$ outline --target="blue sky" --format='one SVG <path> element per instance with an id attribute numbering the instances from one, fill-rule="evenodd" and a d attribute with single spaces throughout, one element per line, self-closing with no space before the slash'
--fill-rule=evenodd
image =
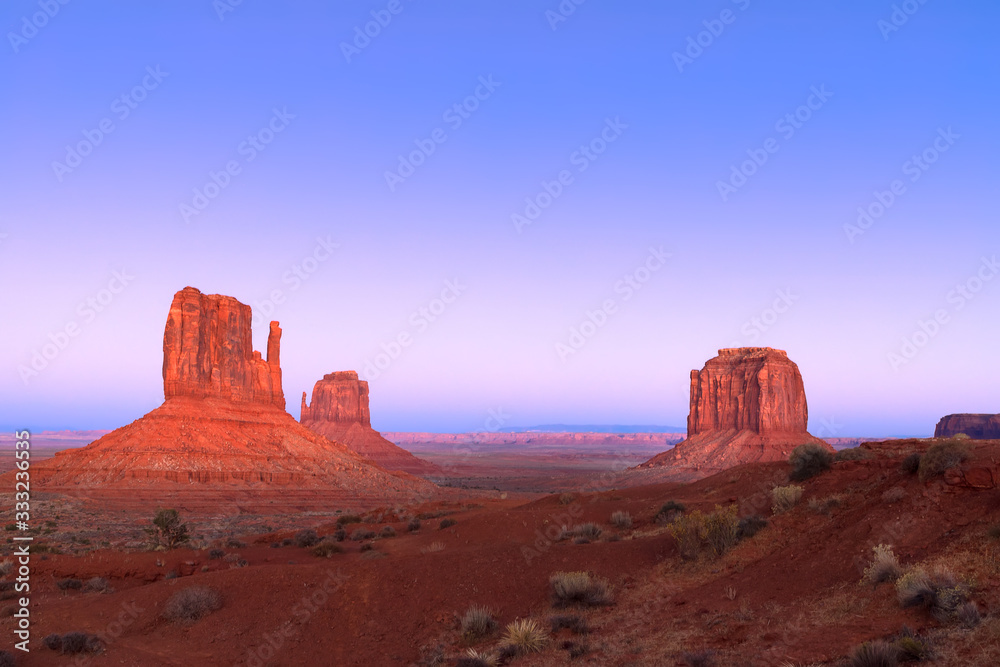
<path id="1" fill-rule="evenodd" d="M 453 431 L 484 428 L 493 409 L 510 416 L 505 426 L 550 423 L 685 423 L 689 373 L 726 346 L 765 345 L 786 349 L 804 372 L 814 431 L 826 435 L 927 434 L 947 412 L 998 412 L 997 256 L 998 46 L 992 34 L 1000 8 L 986 1 L 870 2 L 524 2 L 261 2 L 52 3 L 14 0 L 0 10 L 0 129 L 4 204 L 0 212 L 2 427 L 113 429 L 160 404 L 162 331 L 172 294 L 188 284 L 256 306 L 255 346 L 264 349 L 268 318 L 283 324 L 284 392 L 296 417 L 299 394 L 328 371 L 369 368 L 374 426 L 386 430 Z"/>

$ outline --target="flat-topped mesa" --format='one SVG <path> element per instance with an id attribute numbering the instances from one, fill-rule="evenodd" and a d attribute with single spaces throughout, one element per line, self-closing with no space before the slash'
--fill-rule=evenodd
<path id="1" fill-rule="evenodd" d="M 953 414 L 942 418 L 936 426 L 935 438 L 952 438 L 958 435 L 963 434 L 974 440 L 1000 440 L 1000 414 Z"/>
<path id="2" fill-rule="evenodd" d="M 784 460 L 796 446 L 809 443 L 830 447 L 807 432 L 808 410 L 802 375 L 785 351 L 770 348 L 752 347 L 719 350 L 719 355 L 707 362 L 702 370 L 691 372 L 690 408 L 687 438 L 673 449 L 658 455 L 640 467 L 666 468 L 674 480 L 681 481 L 700 478 L 730 467 L 747 463 Z"/>
<path id="3" fill-rule="evenodd" d="M 360 380 L 356 371 L 340 371 L 324 375 L 323 379 L 315 383 L 313 391 L 311 408 L 307 403 L 307 394 L 303 391 L 300 416 L 300 422 L 308 427 L 311 422 L 327 422 L 347 426 L 357 423 L 370 428 L 369 388 L 368 382 Z"/>
<path id="4" fill-rule="evenodd" d="M 282 388 L 280 362 L 280 344 L 281 330 L 277 322 L 271 322 L 265 361 L 252 347 L 252 309 L 234 298 L 221 295 L 207 295 L 192 287 L 187 287 L 175 294 L 171 304 L 164 332 L 163 353 L 164 394 L 166 399 L 179 396 L 220 398 L 234 402 L 272 405 L 284 409 L 285 403 Z"/>

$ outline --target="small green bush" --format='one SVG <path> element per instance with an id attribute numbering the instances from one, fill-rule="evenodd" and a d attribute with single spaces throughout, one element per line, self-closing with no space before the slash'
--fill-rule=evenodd
<path id="1" fill-rule="evenodd" d="M 794 485 L 788 485 L 790 486 L 776 487 L 772 490 L 772 510 L 775 515 L 780 514 L 789 510 L 799 502 L 804 491 L 803 487 Z"/>
<path id="2" fill-rule="evenodd" d="M 173 509 L 159 509 L 152 520 L 152 525 L 143 530 L 150 536 L 154 547 L 162 547 L 168 549 L 172 549 L 190 540 L 186 524 L 181 524 L 179 513 Z"/>
<path id="3" fill-rule="evenodd" d="M 831 468 L 833 456 L 827 448 L 815 443 L 810 443 L 796 447 L 788 458 L 792 468 L 790 475 L 790 481 L 803 481 L 818 475 Z"/>

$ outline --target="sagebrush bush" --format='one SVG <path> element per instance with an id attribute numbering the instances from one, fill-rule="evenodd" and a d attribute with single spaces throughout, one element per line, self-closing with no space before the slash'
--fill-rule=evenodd
<path id="1" fill-rule="evenodd" d="M 935 603 L 936 591 L 930 577 L 924 570 L 917 568 L 903 574 L 896 582 L 895 586 L 899 603 L 904 608 L 916 607 L 929 608 Z"/>
<path id="2" fill-rule="evenodd" d="M 81 580 L 73 578 L 68 578 L 57 581 L 57 587 L 61 590 L 79 590 L 83 588 L 83 583 Z"/>
<path id="3" fill-rule="evenodd" d="M 328 558 L 336 554 L 342 553 L 343 549 L 334 541 L 333 541 L 328 538 L 323 540 L 312 549 L 312 553 L 317 557 Z"/>
<path id="4" fill-rule="evenodd" d="M 674 519 L 679 514 L 683 514 L 686 510 L 686 506 L 673 500 L 670 500 L 663 504 L 656 515 L 656 521 L 660 523 L 668 523 Z"/>
<path id="5" fill-rule="evenodd" d="M 737 505 L 732 505 L 727 508 L 716 505 L 715 511 L 705 517 L 704 524 L 704 538 L 714 555 L 720 557 L 736 545 L 739 539 L 739 521 L 737 517 Z"/>
<path id="6" fill-rule="evenodd" d="M 897 667 L 899 659 L 899 650 L 896 645 L 882 641 L 876 641 L 864 643 L 852 650 L 850 657 L 850 667 Z"/>
<path id="7" fill-rule="evenodd" d="M 677 550 L 683 559 L 690 560 L 697 558 L 701 550 L 701 538 L 705 522 L 705 516 L 699 509 L 687 514 L 683 514 L 675 518 L 667 528 L 677 543 Z"/>
<path id="8" fill-rule="evenodd" d="M 934 618 L 943 623 L 960 623 L 969 627 L 977 625 L 980 619 L 978 608 L 969 598 L 969 587 L 956 580 L 955 576 L 948 570 L 938 570 L 932 576 L 922 569 L 917 568 L 903 575 L 896 583 L 897 596 L 900 604 L 903 608 L 916 607 L 928 610 Z"/>
<path id="9" fill-rule="evenodd" d="M 899 579 L 902 574 L 902 569 L 890 545 L 880 544 L 872 548 L 873 557 L 865 571 L 863 581 L 876 586 L 882 583 L 891 583 Z"/>
<path id="10" fill-rule="evenodd" d="M 150 536 L 154 547 L 160 547 L 168 549 L 172 549 L 190 540 L 186 524 L 182 524 L 178 512 L 173 509 L 161 509 L 156 512 L 150 526 L 143 530 Z"/>
<path id="11" fill-rule="evenodd" d="M 351 541 L 360 541 L 373 539 L 376 537 L 376 533 L 373 530 L 360 528 L 354 530 L 351 536 Z"/>
<path id="12" fill-rule="evenodd" d="M 829 515 L 834 508 L 839 507 L 843 501 L 843 497 L 837 494 L 833 494 L 823 498 L 811 498 L 808 503 L 808 508 L 812 511 L 818 514 Z"/>
<path id="13" fill-rule="evenodd" d="M 625 511 L 615 511 L 610 518 L 610 523 L 618 528 L 627 529 L 632 527 L 633 521 L 629 512 Z"/>
<path id="14" fill-rule="evenodd" d="M 920 459 L 919 470 L 919 478 L 923 481 L 938 475 L 942 475 L 947 470 L 958 466 L 969 458 L 969 446 L 964 443 L 953 441 L 937 442 L 929 448 Z"/>
<path id="15" fill-rule="evenodd" d="M 507 626 L 503 644 L 514 650 L 514 655 L 522 655 L 542 651 L 548 640 L 548 636 L 542 627 L 532 619 L 518 619 Z"/>
<path id="16" fill-rule="evenodd" d="M 209 555 L 209 559 L 213 560 L 225 558 L 224 557 L 226 554 L 224 550 L 218 548 L 210 550 Z"/>
<path id="17" fill-rule="evenodd" d="M 418 518 L 414 518 L 408 522 L 407 527 L 408 532 L 414 532 L 418 531 L 421 527 L 421 522 Z"/>
<path id="18" fill-rule="evenodd" d="M 70 632 L 61 636 L 59 644 L 59 649 L 62 654 L 67 655 L 73 655 L 87 652 L 94 653 L 101 651 L 102 647 L 102 643 L 99 637 L 83 632 Z"/>
<path id="19" fill-rule="evenodd" d="M 900 468 L 904 473 L 911 474 L 917 474 L 920 466 L 921 456 L 919 453 L 911 453 L 902 460 Z"/>
<path id="20" fill-rule="evenodd" d="M 703 650 L 695 652 L 683 652 L 681 658 L 688 667 L 716 667 L 717 663 L 715 657 L 715 652 L 708 650 Z"/>
<path id="21" fill-rule="evenodd" d="M 609 605 L 612 601 L 609 583 L 604 579 L 592 577 L 586 572 L 557 572 L 550 577 L 550 583 L 552 591 L 552 603 L 554 607 L 580 606 L 587 607 Z"/>
<path id="22" fill-rule="evenodd" d="M 554 634 L 563 629 L 568 629 L 574 634 L 578 635 L 589 634 L 589 628 L 585 620 L 581 617 L 577 615 L 558 615 L 550 618 L 550 622 L 551 632 Z"/>
<path id="23" fill-rule="evenodd" d="M 818 475 L 830 468 L 834 456 L 823 446 L 813 443 L 797 446 L 788 458 L 792 468 L 790 475 L 790 481 L 802 481 Z"/>
<path id="24" fill-rule="evenodd" d="M 456 520 L 448 518 L 441 520 L 439 527 L 440 529 L 444 529 L 448 528 L 457 524 Z"/>
<path id="25" fill-rule="evenodd" d="M 473 605 L 464 614 L 461 619 L 462 636 L 468 641 L 476 641 L 491 635 L 497 630 L 498 624 L 494 616 L 493 610 L 487 607 L 479 605 Z"/>
<path id="26" fill-rule="evenodd" d="M 178 622 L 194 622 L 221 608 L 222 604 L 222 598 L 218 591 L 204 586 L 190 586 L 174 593 L 167 601 L 161 615 L 168 620 Z"/>
<path id="27" fill-rule="evenodd" d="M 803 487 L 794 485 L 788 485 L 790 486 L 776 487 L 772 490 L 772 510 L 774 514 L 780 514 L 789 510 L 799 502 L 804 491 Z"/>
<path id="28" fill-rule="evenodd" d="M 740 519 L 738 526 L 738 536 L 739 540 L 749 539 L 755 535 L 768 525 L 767 519 L 757 513 Z"/>
<path id="29" fill-rule="evenodd" d="M 393 526 L 384 526 L 379 533 L 379 537 L 384 539 L 389 538 L 396 537 L 396 532 Z"/>
<path id="30" fill-rule="evenodd" d="M 295 545 L 302 548 L 306 548 L 314 546 L 319 543 L 320 539 L 316 531 L 312 529 L 304 529 L 297 532 L 294 538 Z"/>
<path id="31" fill-rule="evenodd" d="M 852 447 L 854 448 L 843 449 L 836 452 L 834 456 L 834 461 L 838 462 L 847 461 L 867 460 L 875 458 L 875 455 L 871 451 L 860 447 Z"/>

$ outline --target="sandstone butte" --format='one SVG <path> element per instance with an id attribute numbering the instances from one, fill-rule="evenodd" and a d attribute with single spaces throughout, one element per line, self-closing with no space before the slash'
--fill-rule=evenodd
<path id="1" fill-rule="evenodd" d="M 808 409 L 802 376 L 797 366 L 782 350 L 755 347 L 719 350 L 719 356 L 708 361 L 702 370 L 691 372 L 690 408 L 687 438 L 668 451 L 660 454 L 641 465 L 639 469 L 659 469 L 664 479 L 683 481 L 702 478 L 731 467 L 748 463 L 786 460 L 794 447 L 809 443 L 819 444 L 832 451 L 832 447 L 807 432 Z"/>
<path id="2" fill-rule="evenodd" d="M 276 322 L 271 322 L 266 361 L 251 347 L 251 308 L 229 296 L 207 295 L 189 286 L 174 295 L 166 323 L 163 346 L 164 404 L 130 424 L 113 431 L 83 448 L 65 451 L 32 466 L 32 481 L 39 486 L 64 489 L 91 489 L 114 488 L 145 489 L 185 487 L 191 489 L 224 488 L 258 490 L 276 486 L 293 490 L 312 489 L 353 498 L 425 498 L 437 488 L 428 482 L 404 473 L 391 473 L 356 454 L 347 447 L 308 430 L 285 411 L 279 361 L 281 330 Z"/>
<path id="3" fill-rule="evenodd" d="M 950 438 L 960 434 L 964 434 L 975 440 L 1000 440 L 1000 414 L 953 414 L 942 418 L 936 426 L 935 437 L 940 438 Z"/>
<path id="4" fill-rule="evenodd" d="M 314 384 L 311 405 L 307 404 L 307 394 L 303 391 L 300 414 L 300 423 L 315 433 L 345 445 L 360 455 L 377 463 L 387 470 L 402 471 L 417 475 L 441 473 L 438 467 L 417 457 L 386 439 L 371 427 L 368 382 L 360 380 L 356 371 L 343 371 L 327 374 Z"/>

